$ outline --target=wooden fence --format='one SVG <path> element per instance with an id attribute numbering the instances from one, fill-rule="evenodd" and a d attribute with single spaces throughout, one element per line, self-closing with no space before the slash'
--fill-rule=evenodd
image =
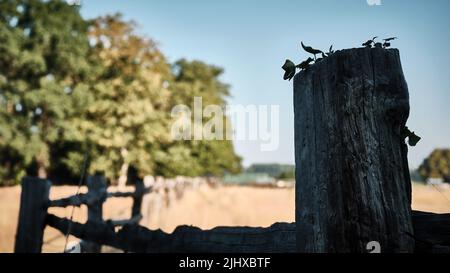
<path id="1" fill-rule="evenodd" d="M 134 186 L 134 191 L 108 191 L 106 179 L 100 175 L 87 177 L 87 192 L 55 200 L 49 200 L 51 181 L 32 177 L 23 177 L 18 227 L 16 235 L 15 252 L 25 252 L 32 253 L 41 252 L 45 226 L 49 225 L 61 231 L 64 235 L 71 234 L 81 239 L 80 248 L 83 252 L 98 253 L 101 249 L 101 244 L 86 239 L 83 235 L 76 235 L 80 228 L 93 227 L 98 238 L 105 238 L 105 234 L 115 232 L 115 228 L 125 226 L 136 226 L 143 219 L 142 208 L 144 196 L 152 192 L 166 197 L 165 203 L 170 203 L 171 196 L 180 198 L 186 188 L 197 187 L 213 180 L 201 178 L 178 177 L 174 179 L 170 179 L 147 177 L 143 180 L 133 176 L 128 178 L 129 183 Z M 103 220 L 103 204 L 109 198 L 132 198 L 131 218 L 120 220 Z M 47 212 L 48 208 L 53 207 L 65 208 L 71 206 L 87 206 L 87 222 L 85 226 L 68 219 L 62 224 L 61 219 Z M 126 248 L 116 244 L 106 242 L 106 245 L 114 246 L 126 250 Z"/>
<path id="2" fill-rule="evenodd" d="M 143 196 L 148 193 L 173 191 L 173 194 L 182 194 L 185 188 L 195 188 L 208 181 L 200 179 L 180 179 L 167 181 L 163 179 L 149 179 L 146 187 L 141 180 L 135 180 L 135 192 L 108 192 L 104 178 L 100 176 L 88 177 L 88 193 L 56 200 L 49 200 L 49 192 L 51 185 L 50 181 L 29 177 L 23 178 L 19 221 L 16 239 L 15 252 L 41 253 L 44 229 L 47 225 L 58 230 L 64 235 L 69 234 L 83 240 L 79 248 L 84 252 L 99 252 L 101 244 L 126 251 L 137 252 L 186 252 L 247 253 L 290 253 L 297 252 L 296 228 L 298 224 L 294 223 L 277 223 L 267 228 L 235 227 L 219 227 L 209 230 L 202 230 L 198 228 L 189 226 L 179 226 L 171 235 L 160 230 L 150 230 L 138 224 L 142 216 L 140 212 Z M 413 211 L 412 220 L 415 234 L 407 234 L 415 240 L 415 252 L 450 253 L 450 214 L 435 214 Z M 114 197 L 133 197 L 132 218 L 123 220 L 102 220 L 102 205 L 106 199 Z M 83 224 L 47 213 L 48 207 L 65 207 L 71 205 L 77 206 L 86 205 L 89 211 L 87 223 Z"/>

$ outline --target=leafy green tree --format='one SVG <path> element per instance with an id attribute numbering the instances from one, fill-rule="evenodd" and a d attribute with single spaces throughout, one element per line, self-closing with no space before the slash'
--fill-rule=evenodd
<path id="1" fill-rule="evenodd" d="M 155 153 L 160 150 L 160 146 L 170 142 L 169 131 L 169 112 L 168 103 L 170 94 L 167 83 L 171 76 L 170 67 L 164 56 L 158 49 L 152 40 L 140 37 L 134 33 L 135 23 L 123 21 L 119 15 L 101 17 L 93 21 L 90 28 L 89 37 L 92 48 L 90 55 L 100 64 L 92 90 L 94 97 L 93 103 L 89 105 L 87 119 L 78 121 L 79 130 L 91 145 L 92 159 L 90 166 L 91 171 L 101 170 L 113 181 L 119 180 L 123 183 L 130 163 L 134 166 L 143 174 L 155 174 Z"/>
<path id="2" fill-rule="evenodd" d="M 86 31 L 88 26 L 79 13 L 78 7 L 69 5 L 63 1 L 12 0 L 0 2 L 0 147 L 1 155 L 0 174 L 4 184 L 16 181 L 28 171 L 37 174 L 41 177 L 47 177 L 49 168 L 52 147 L 63 140 L 67 134 L 73 134 L 74 128 L 67 119 L 76 112 L 81 102 L 88 99 L 89 94 L 84 82 L 88 77 L 90 67 L 85 57 L 89 46 Z"/>
<path id="3" fill-rule="evenodd" d="M 143 174 L 148 174 L 168 176 L 185 175 L 192 176 L 210 174 L 219 175 L 227 171 L 235 172 L 240 169 L 240 158 L 235 155 L 232 143 L 228 141 L 174 141 L 170 135 L 172 121 L 170 115 L 172 107 L 178 104 L 190 104 L 195 96 L 202 96 L 205 104 L 225 105 L 225 98 L 229 95 L 227 86 L 218 79 L 224 70 L 198 61 L 188 62 L 184 60 L 179 61 L 171 68 L 163 55 L 152 40 L 142 38 L 134 33 L 135 26 L 134 22 L 124 22 L 119 15 L 98 18 L 92 22 L 89 36 L 92 47 L 91 56 L 97 59 L 101 65 L 93 87 L 95 100 L 88 108 L 88 120 L 79 120 L 79 129 L 90 144 L 92 154 L 91 171 L 101 170 L 113 181 L 124 183 L 128 166 L 133 165 Z"/>
<path id="4" fill-rule="evenodd" d="M 450 149 L 435 149 L 423 162 L 420 166 L 418 170 L 420 175 L 425 179 L 432 178 L 442 178 L 445 182 L 450 182 Z"/>
<path id="5" fill-rule="evenodd" d="M 213 104 L 221 106 L 226 106 L 226 99 L 230 94 L 229 90 L 230 86 L 224 83 L 220 80 L 220 76 L 225 72 L 222 68 L 213 65 L 209 65 L 201 61 L 196 60 L 192 61 L 189 61 L 185 59 L 180 59 L 173 64 L 174 78 L 174 93 L 171 101 L 173 105 L 187 103 L 192 105 L 194 97 L 202 97 L 203 103 L 204 105 Z"/>
<path id="6" fill-rule="evenodd" d="M 153 41 L 135 34 L 135 23 L 123 21 L 120 15 L 104 16 L 88 22 L 81 17 L 77 6 L 68 5 L 65 1 L 9 0 L 0 3 L 0 185 L 16 183 L 26 173 L 65 181 L 78 177 L 85 153 L 90 156 L 89 172 L 102 171 L 113 182 L 123 180 L 129 166 L 133 165 L 142 174 L 173 176 L 178 175 L 217 175 L 241 170 L 240 159 L 235 153 L 231 141 L 174 141 L 170 135 L 172 106 L 179 104 L 191 104 L 194 96 L 202 96 L 204 104 L 225 106 L 230 87 L 219 80 L 223 69 L 196 61 L 179 60 L 172 68 Z"/>
<path id="7" fill-rule="evenodd" d="M 226 107 L 226 98 L 230 95 L 229 90 L 229 86 L 221 81 L 220 77 L 223 73 L 223 69 L 215 66 L 206 64 L 200 61 L 188 61 L 182 58 L 173 65 L 174 79 L 171 89 L 173 93 L 171 100 L 171 105 L 184 104 L 193 107 L 194 97 L 202 97 L 203 108 L 207 105 L 217 105 L 222 107 Z M 233 144 L 230 140 L 194 140 L 190 141 L 184 141 L 175 143 L 176 149 L 183 149 L 190 152 L 185 154 L 184 158 L 191 160 L 181 160 L 176 164 L 172 165 L 174 169 L 162 174 L 173 175 L 177 169 L 189 170 L 186 175 L 222 175 L 227 172 L 235 173 L 241 171 L 241 158 L 235 154 Z M 224 116 L 223 121 L 224 126 L 229 123 L 228 117 Z M 203 123 L 207 122 L 209 118 L 204 118 Z M 162 165 L 167 165 L 162 159 Z M 215 128 L 217 130 L 225 128 Z"/>

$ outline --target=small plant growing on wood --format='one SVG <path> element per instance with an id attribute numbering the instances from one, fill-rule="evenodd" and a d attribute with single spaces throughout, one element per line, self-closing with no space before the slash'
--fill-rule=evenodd
<path id="1" fill-rule="evenodd" d="M 371 48 L 375 42 L 375 39 L 379 37 L 377 36 L 374 37 L 370 40 L 369 40 L 362 44 L 362 46 L 369 48 Z"/>
<path id="2" fill-rule="evenodd" d="M 312 62 L 317 63 L 323 60 L 331 55 L 335 52 L 333 49 L 333 45 L 331 45 L 328 52 L 326 53 L 321 50 L 312 48 L 312 47 L 304 45 L 302 41 L 301 44 L 302 48 L 307 52 L 314 55 L 314 60 L 310 57 L 296 66 L 291 60 L 287 59 L 282 67 L 285 72 L 283 78 L 285 80 L 291 80 L 295 76 L 297 68 L 301 70 L 307 70 L 311 66 Z M 397 37 L 392 37 L 383 39 L 384 43 L 379 42 L 375 43 L 375 39 L 379 37 L 376 36 L 361 45 L 367 48 L 373 48 L 371 47 L 387 49 L 391 45 L 390 41 L 397 39 Z M 422 138 L 411 131 L 406 126 L 402 129 L 401 133 L 402 140 L 408 138 L 408 144 L 411 146 L 416 146 L 421 139 Z M 316 55 L 321 53 L 321 57 L 317 58 Z"/>
<path id="3" fill-rule="evenodd" d="M 383 39 L 384 43 L 383 44 L 383 48 L 387 48 L 391 46 L 390 40 L 391 41 L 397 39 L 397 37 L 390 37 L 392 38 Z"/>
<path id="4" fill-rule="evenodd" d="M 316 60 L 316 55 L 322 53 L 323 53 L 323 51 L 316 49 L 313 48 L 309 46 L 305 46 L 302 41 L 301 44 L 301 45 L 304 50 L 309 53 L 314 55 L 314 60 Z"/>
<path id="5" fill-rule="evenodd" d="M 329 52 L 325 55 L 329 56 L 333 54 L 334 53 L 333 46 L 332 44 L 329 49 Z"/>
<path id="6" fill-rule="evenodd" d="M 305 70 L 309 68 L 310 64 L 313 60 L 310 56 L 308 59 L 304 61 L 297 65 L 290 60 L 288 59 L 286 60 L 284 66 L 283 64 L 282 68 L 285 72 L 283 79 L 285 80 L 289 80 L 290 81 L 294 76 L 296 72 L 297 67 L 298 68 L 301 70 Z"/>
<path id="7" fill-rule="evenodd" d="M 421 139 L 422 138 L 415 134 L 415 132 L 410 131 L 408 127 L 406 126 L 405 126 L 402 131 L 401 134 L 402 139 L 404 139 L 408 138 L 408 144 L 413 147 L 414 146 L 418 145 L 417 144 Z"/>
<path id="8" fill-rule="evenodd" d="M 285 72 L 283 78 L 285 80 L 291 80 L 295 75 L 297 67 L 301 70 L 307 70 L 311 66 L 312 62 L 317 63 L 334 54 L 333 45 L 331 45 L 328 52 L 326 54 L 323 50 L 316 49 L 310 46 L 306 46 L 302 41 L 301 46 L 303 50 L 315 56 L 313 60 L 310 56 L 308 59 L 297 65 L 290 60 L 288 58 L 282 68 Z M 392 37 L 383 39 L 384 43 L 374 41 L 379 37 L 376 36 L 361 45 L 367 48 L 375 47 L 376 48 L 381 48 L 385 49 L 391 46 L 390 41 L 397 39 L 397 37 Z M 321 57 L 317 58 L 317 54 L 321 54 Z"/>
<path id="9" fill-rule="evenodd" d="M 383 48 L 382 43 L 380 42 L 378 42 L 374 44 L 374 47 L 377 48 Z"/>
<path id="10" fill-rule="evenodd" d="M 282 68 L 285 72 L 284 76 L 283 77 L 284 80 L 288 80 L 290 81 L 294 76 L 296 72 L 296 65 L 291 60 L 287 59 L 282 67 Z"/>
<path id="11" fill-rule="evenodd" d="M 325 58 L 327 57 L 323 54 L 325 53 L 321 53 L 322 55 L 322 57 L 317 58 L 315 61 L 315 63 L 317 63 L 321 61 Z"/>
<path id="12" fill-rule="evenodd" d="M 301 41 L 301 45 L 304 50 L 309 53 L 314 55 L 314 60 L 310 57 L 296 66 L 291 60 L 287 59 L 282 67 L 282 68 L 285 72 L 283 78 L 284 80 L 288 80 L 290 81 L 294 76 L 298 67 L 301 70 L 306 70 L 310 67 L 311 63 L 315 60 L 315 64 L 316 63 L 322 60 L 330 55 L 335 52 L 332 49 L 333 46 L 331 46 L 328 53 L 324 53 L 323 51 L 316 49 L 313 48 L 309 46 L 305 46 Z M 316 58 L 317 53 L 318 54 L 322 54 L 322 58 Z"/>
<path id="13" fill-rule="evenodd" d="M 310 56 L 309 58 L 298 65 L 296 67 L 300 69 L 300 70 L 304 70 L 308 69 L 310 65 L 313 60 Z"/>
<path id="14" fill-rule="evenodd" d="M 384 39 L 383 38 L 383 43 L 379 42 L 375 42 L 375 39 L 379 37 L 377 36 L 376 36 L 362 44 L 362 46 L 369 48 L 372 48 L 373 45 L 376 48 L 383 48 L 385 49 L 391 46 L 391 44 L 390 42 L 398 38 L 396 37 L 392 37 Z"/>

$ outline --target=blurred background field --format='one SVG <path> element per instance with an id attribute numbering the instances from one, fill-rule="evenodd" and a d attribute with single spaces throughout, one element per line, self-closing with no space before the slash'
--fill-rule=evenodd
<path id="1" fill-rule="evenodd" d="M 190 190 L 185 193 L 182 198 L 169 203 L 163 202 L 159 207 L 150 199 L 149 209 L 141 223 L 152 229 L 161 229 L 166 232 L 171 232 L 179 225 L 193 225 L 206 230 L 217 226 L 259 226 L 266 227 L 276 222 L 293 222 L 295 217 L 294 211 L 295 195 L 295 188 L 274 188 L 243 186 L 230 186 L 220 185 L 214 188 L 206 185 L 196 190 Z M 20 197 L 20 186 L 0 188 L 0 252 L 13 252 Z M 450 187 L 431 186 L 413 183 L 413 209 L 439 213 L 450 213 Z M 106 202 L 104 208 L 104 216 L 108 219 L 112 218 L 116 219 L 129 217 L 132 199 L 111 199 Z M 63 252 L 65 238 L 57 231 L 47 226 L 45 233 L 43 252 Z M 73 186 L 54 186 L 51 191 L 51 198 L 54 199 L 74 194 L 77 188 Z M 86 222 L 86 208 L 75 208 L 74 220 L 81 222 Z M 51 208 L 51 212 L 59 216 L 70 217 L 71 208 L 57 209 Z M 77 238 L 69 238 L 69 241 L 75 241 Z M 102 251 L 112 251 L 107 248 Z"/>

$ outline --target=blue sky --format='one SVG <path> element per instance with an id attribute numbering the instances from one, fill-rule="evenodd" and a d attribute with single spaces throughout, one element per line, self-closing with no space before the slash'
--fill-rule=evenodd
<path id="1" fill-rule="evenodd" d="M 235 141 L 236 150 L 243 157 L 245 166 L 255 162 L 294 163 L 292 83 L 282 80 L 281 66 L 287 57 L 298 62 L 308 56 L 298 48 L 300 41 L 326 50 L 332 43 L 335 49 L 340 49 L 360 46 L 362 42 L 373 36 L 387 37 L 398 36 L 399 40 L 394 41 L 393 46 L 400 49 L 403 68 L 410 91 L 411 113 L 408 126 L 424 138 L 417 147 L 411 148 L 409 153 L 410 167 L 416 168 L 435 147 L 450 147 L 450 49 L 450 14 L 450 0 L 381 0 L 381 6 L 369 6 L 366 0 L 279 0 L 275 1 L 239 0 L 216 1 L 196 0 L 126 0 L 83 0 L 81 11 L 86 19 L 110 13 L 121 12 L 126 20 L 135 20 L 139 26 L 138 32 L 157 41 L 161 49 L 172 62 L 180 58 L 197 59 L 223 67 L 226 71 L 222 79 L 231 85 L 232 97 L 228 103 L 235 104 L 280 105 L 280 145 L 278 150 L 271 152 L 261 152 L 259 142 L 249 141 Z"/>

